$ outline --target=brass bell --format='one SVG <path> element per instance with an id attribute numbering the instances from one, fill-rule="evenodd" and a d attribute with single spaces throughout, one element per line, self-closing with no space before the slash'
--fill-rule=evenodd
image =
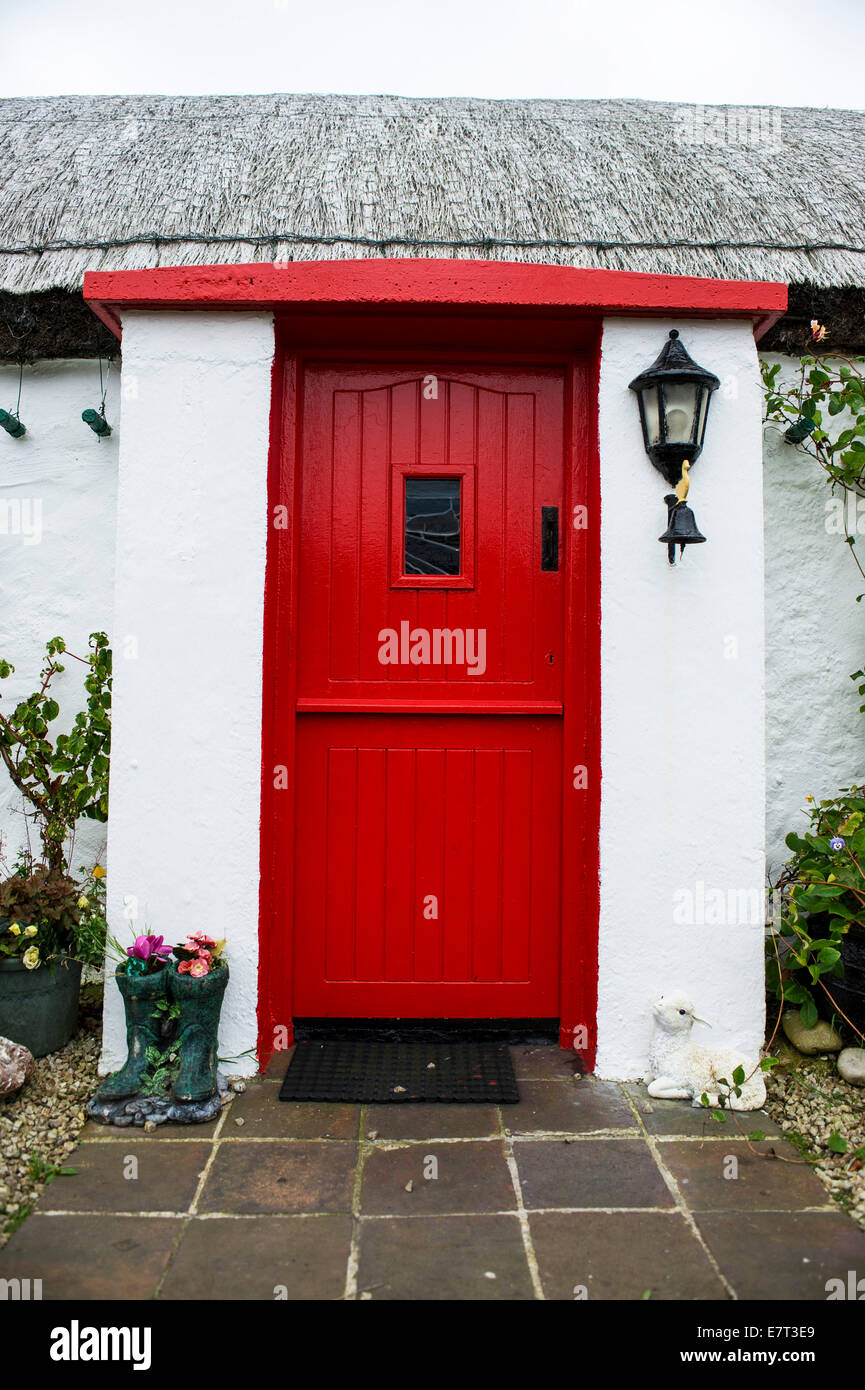
<path id="1" fill-rule="evenodd" d="M 675 548 L 677 544 L 680 548 L 680 558 L 686 545 L 706 542 L 706 538 L 698 530 L 693 511 L 684 501 L 680 501 L 675 494 L 669 493 L 664 498 L 668 508 L 668 523 L 666 532 L 657 539 L 668 546 L 668 557 L 670 564 L 675 564 Z"/>

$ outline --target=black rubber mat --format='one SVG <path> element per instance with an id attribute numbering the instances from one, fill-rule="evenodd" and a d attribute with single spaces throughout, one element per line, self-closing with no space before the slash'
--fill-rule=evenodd
<path id="1" fill-rule="evenodd" d="M 387 1042 L 364 1040 L 327 1041 L 303 1040 L 297 1044 L 280 1091 L 279 1100 L 297 1100 L 396 1103 L 413 1101 L 509 1104 L 519 1103 L 519 1094 L 507 1043 L 495 1042 Z"/>

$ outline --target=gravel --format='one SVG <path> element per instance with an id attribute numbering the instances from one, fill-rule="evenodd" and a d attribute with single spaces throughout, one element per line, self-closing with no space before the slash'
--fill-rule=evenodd
<path id="1" fill-rule="evenodd" d="M 15 1097 L 0 1099 L 0 1248 L 19 1224 L 44 1188 L 53 1167 L 76 1166 L 68 1159 L 75 1149 L 86 1119 L 85 1106 L 98 1085 L 97 1068 L 100 1049 L 100 1016 L 96 1000 L 83 1002 L 79 1032 L 64 1049 L 36 1060 L 33 1073 Z"/>
<path id="2" fill-rule="evenodd" d="M 838 1075 L 834 1060 L 826 1058 L 806 1058 L 793 1069 L 773 1071 L 767 1078 L 767 1112 L 803 1154 L 816 1157 L 815 1170 L 831 1194 L 858 1224 L 865 1229 L 865 1163 L 854 1157 L 854 1151 L 865 1144 L 865 1091 L 847 1083 Z M 847 1151 L 842 1154 L 834 1153 L 828 1146 L 832 1133 L 846 1141 Z"/>

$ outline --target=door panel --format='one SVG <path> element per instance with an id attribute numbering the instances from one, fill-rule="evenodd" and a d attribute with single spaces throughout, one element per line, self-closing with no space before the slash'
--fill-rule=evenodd
<path id="1" fill-rule="evenodd" d="M 296 970 L 296 1011 L 300 1016 L 521 1016 L 557 1014 L 559 887 L 560 720 L 553 718 L 458 716 L 306 715 L 299 723 L 297 753 L 298 817 L 298 874 Z"/>
<path id="2" fill-rule="evenodd" d="M 565 374 L 554 368 L 364 366 L 322 363 L 307 366 L 303 387 L 298 595 L 295 931 L 295 1012 L 300 1016 L 557 1016 L 560 920 L 563 568 L 542 567 L 542 516 L 562 517 Z"/>
<path id="3" fill-rule="evenodd" d="M 302 453 L 298 694 L 301 709 L 319 707 L 328 700 L 561 701 L 562 575 L 540 569 L 541 506 L 562 506 L 563 374 L 555 371 L 466 373 L 459 378 L 436 375 L 437 399 L 424 399 L 424 376 L 400 380 L 396 370 L 322 367 L 308 370 L 305 378 Z M 401 553 L 396 517 L 403 515 L 401 489 L 407 474 L 435 475 L 438 470 L 463 477 L 463 550 L 472 581 L 407 586 L 394 571 L 394 552 Z M 470 674 L 464 662 L 382 664 L 379 632 L 399 631 L 406 621 L 410 630 L 486 630 L 486 668 Z"/>

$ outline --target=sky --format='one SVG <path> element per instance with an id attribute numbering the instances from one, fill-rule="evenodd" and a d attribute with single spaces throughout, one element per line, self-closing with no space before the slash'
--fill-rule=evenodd
<path id="1" fill-rule="evenodd" d="M 144 93 L 181 94 L 303 92 L 436 96 L 600 98 L 625 97 L 710 104 L 864 107 L 865 0 L 663 0 L 398 0 L 177 0 L 0 0 L 3 59 L 0 86 L 2 96 Z"/>

